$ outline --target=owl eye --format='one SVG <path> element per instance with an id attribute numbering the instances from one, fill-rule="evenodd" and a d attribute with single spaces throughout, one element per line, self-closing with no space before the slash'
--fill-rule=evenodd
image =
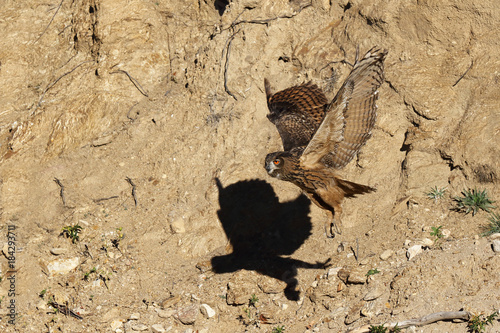
<path id="1" fill-rule="evenodd" d="M 277 159 L 276 158 L 273 162 L 275 166 L 276 165 L 277 166 L 281 164 L 281 160 Z"/>

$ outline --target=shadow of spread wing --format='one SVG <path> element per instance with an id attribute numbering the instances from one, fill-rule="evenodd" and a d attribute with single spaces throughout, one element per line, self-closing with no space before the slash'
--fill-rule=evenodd
<path id="1" fill-rule="evenodd" d="M 320 125 L 325 115 L 327 104 L 327 100 L 324 94 L 316 85 L 309 83 L 289 88 L 272 94 L 269 81 L 264 79 L 268 106 L 270 112 L 267 116 L 270 121 L 275 124 L 282 139 L 284 150 L 288 151 L 296 147 L 306 146 L 309 142 Z"/>
<path id="2" fill-rule="evenodd" d="M 376 118 L 376 101 L 378 97 L 378 89 L 384 80 L 383 69 L 383 64 L 387 51 L 373 48 L 361 60 L 357 59 L 351 72 L 333 100 L 327 107 L 327 113 L 322 123 L 301 156 L 301 163 L 304 167 L 313 169 L 323 167 L 329 167 L 339 169 L 348 164 L 359 150 L 371 136 L 371 132 L 374 126 Z"/>

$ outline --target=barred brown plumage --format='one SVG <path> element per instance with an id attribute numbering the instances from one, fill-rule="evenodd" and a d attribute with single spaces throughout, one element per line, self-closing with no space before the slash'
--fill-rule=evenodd
<path id="1" fill-rule="evenodd" d="M 331 213 L 333 221 L 328 221 L 326 227 L 327 237 L 333 237 L 332 225 L 336 227 L 337 234 L 341 232 L 340 216 L 342 211 L 341 204 L 343 198 L 374 191 L 374 188 L 341 179 L 337 176 L 335 171 L 346 166 L 370 137 L 376 118 L 378 90 L 384 79 L 383 66 L 387 51 L 375 48 L 371 48 L 360 61 L 357 54 L 353 69 L 330 104 L 320 88 L 310 82 L 272 94 L 269 81 L 265 78 L 265 87 L 268 106 L 270 112 L 267 117 L 277 128 L 282 140 L 284 151 L 266 155 L 265 167 L 270 175 L 281 180 L 292 182 L 303 190 L 315 204 Z"/>

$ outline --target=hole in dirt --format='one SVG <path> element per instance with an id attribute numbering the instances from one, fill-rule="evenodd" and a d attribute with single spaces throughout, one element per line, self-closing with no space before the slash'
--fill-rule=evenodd
<path id="1" fill-rule="evenodd" d="M 303 194 L 293 200 L 281 203 L 270 184 L 262 180 L 250 180 L 240 181 L 225 187 L 216 179 L 219 195 L 220 208 L 217 214 L 233 250 L 230 254 L 213 257 L 211 261 L 214 272 L 219 274 L 238 271 L 242 269 L 254 271 L 286 282 L 285 296 L 291 300 L 299 300 L 297 273 L 297 267 L 313 269 L 319 269 L 327 263 L 309 263 L 290 257 L 304 242 L 311 235 L 312 225 L 309 215 L 310 211 L 310 200 Z"/>
<path id="2" fill-rule="evenodd" d="M 96 11 L 95 10 L 93 6 L 90 6 L 89 9 L 89 13 L 92 14 Z"/>
<path id="3" fill-rule="evenodd" d="M 219 14 L 221 17 L 224 13 L 226 9 L 226 8 L 229 4 L 229 0 L 215 0 L 214 3 L 215 8 L 219 13 Z"/>

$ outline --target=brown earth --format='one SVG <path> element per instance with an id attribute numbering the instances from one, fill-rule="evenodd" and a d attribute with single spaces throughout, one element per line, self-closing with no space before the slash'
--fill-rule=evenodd
<path id="1" fill-rule="evenodd" d="M 401 321 L 441 311 L 466 311 L 489 314 L 500 308 L 500 255 L 492 251 L 492 239 L 479 236 L 489 221 L 487 212 L 466 215 L 451 209 L 457 205 L 451 199 L 467 188 L 486 189 L 490 198 L 500 200 L 500 59 L 500 8 L 495 0 L 387 1 L 370 0 L 254 1 L 166 1 L 81 0 L 56 2 L 3 0 L 0 4 L 0 66 L 1 246 L 7 243 L 8 226 L 15 226 L 15 271 L 9 271 L 8 252 L 0 260 L 1 332 L 106 332 L 161 331 L 158 325 L 171 332 L 268 332 L 283 325 L 286 332 L 342 332 L 362 325 Z M 377 192 L 344 201 L 344 234 L 327 240 L 322 227 L 327 214 L 314 206 L 291 184 L 268 177 L 262 165 L 266 153 L 282 149 L 277 131 L 266 118 L 267 108 L 262 84 L 265 76 L 277 90 L 312 79 L 332 98 L 354 60 L 357 46 L 363 52 L 376 45 L 390 50 L 385 64 L 386 80 L 380 90 L 378 121 L 372 138 L 342 174 L 346 179 L 376 187 Z M 467 332 L 466 323 L 440 322 L 407 331 L 420 332 Z M 53 277 L 51 263 L 62 258 L 78 260 L 75 269 Z M 63 227 L 78 224 L 83 228 L 76 243 L 60 234 Z M 444 199 L 431 201 L 424 194 L 435 186 L 448 188 Z M 443 226 L 449 236 L 429 244 L 431 227 Z M 408 247 L 424 243 L 424 251 L 409 261 L 405 255 Z M 13 298 L 18 315 L 14 325 L 8 324 L 8 306 Z M 198 310 L 201 304 L 209 305 L 216 313 L 209 319 Z M 485 332 L 500 332 L 500 322 L 494 321 Z M 65 306 L 83 318 L 64 316 Z M 16 296 L 8 296 L 13 275 Z M 61 305 L 57 313 L 46 303 L 51 301 Z M 388 249 L 393 254 L 383 261 L 379 256 Z M 366 279 L 366 273 L 374 268 L 381 272 Z M 253 294 L 259 299 L 252 306 L 248 303 Z M 57 256 L 49 251 L 59 248 L 63 253 Z"/>

